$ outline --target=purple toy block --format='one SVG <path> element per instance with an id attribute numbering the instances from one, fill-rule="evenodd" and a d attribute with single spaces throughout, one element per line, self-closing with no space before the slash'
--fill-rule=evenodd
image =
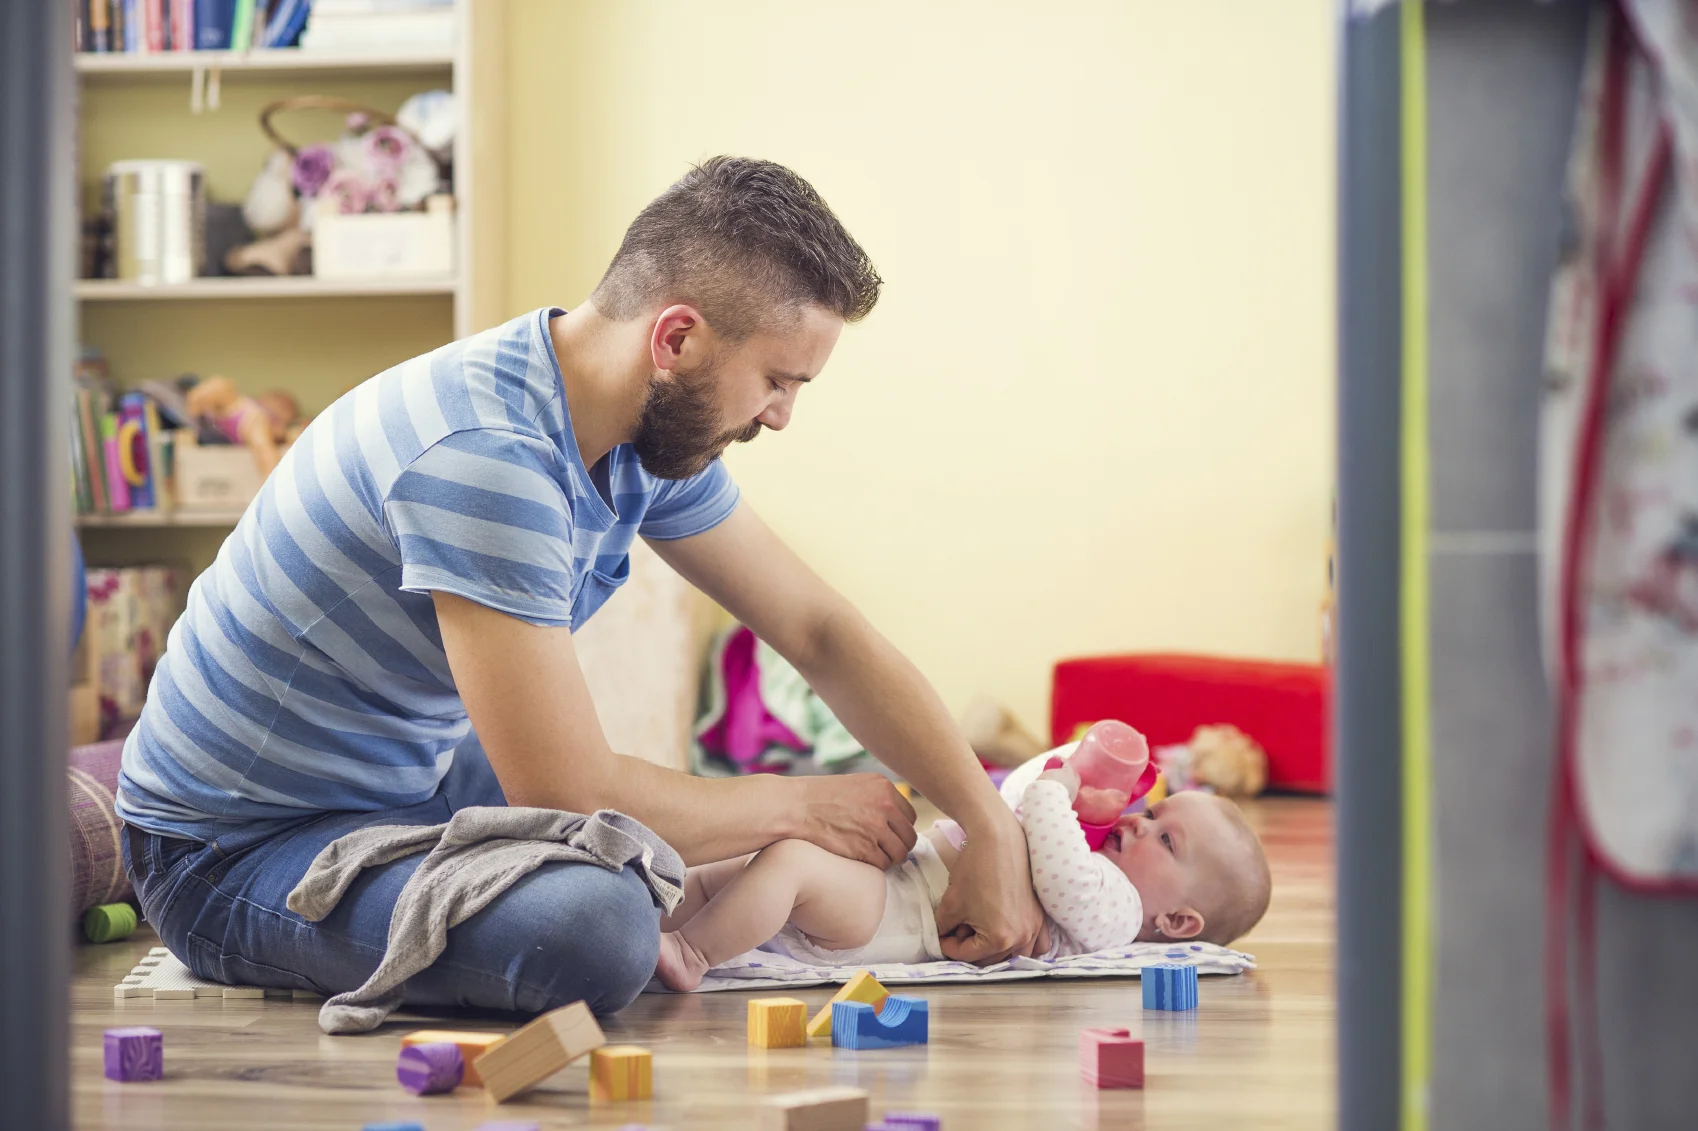
<path id="1" fill-rule="evenodd" d="M 147 1027 L 128 1027 L 106 1030 L 104 1034 L 104 1074 L 109 1079 L 121 1082 L 139 1082 L 160 1080 L 163 1076 L 163 1037 L 159 1030 Z"/>
<path id="2" fill-rule="evenodd" d="M 458 1045 L 447 1042 L 434 1042 L 408 1046 L 401 1049 L 396 1070 L 397 1078 L 403 1088 L 418 1095 L 448 1092 L 459 1086 L 464 1075 L 464 1061 Z"/>
<path id="3" fill-rule="evenodd" d="M 941 1131 L 942 1125 L 941 1117 L 935 1115 L 918 1113 L 888 1113 L 883 1117 L 880 1125 L 884 1131 Z"/>

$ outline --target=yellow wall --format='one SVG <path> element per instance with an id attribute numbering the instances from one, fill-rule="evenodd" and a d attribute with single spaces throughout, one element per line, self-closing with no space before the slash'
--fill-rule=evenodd
<path id="1" fill-rule="evenodd" d="M 1066 655 L 1155 648 L 1314 659 L 1331 493 L 1333 237 L 1333 3 L 1218 2 L 916 3 L 911 0 L 725 0 L 704 10 L 656 0 L 602 3 L 512 0 L 509 23 L 508 307 L 574 304 L 592 288 L 631 216 L 694 160 L 723 151 L 786 162 L 812 180 L 874 257 L 889 285 L 869 321 L 847 332 L 824 376 L 804 393 L 793 426 L 727 457 L 751 504 L 918 662 L 957 710 L 976 692 L 1000 697 L 1038 729 L 1046 726 L 1049 665 Z"/>

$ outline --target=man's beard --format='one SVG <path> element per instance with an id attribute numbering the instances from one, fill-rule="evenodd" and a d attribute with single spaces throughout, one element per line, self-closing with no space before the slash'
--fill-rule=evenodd
<path id="1" fill-rule="evenodd" d="M 644 470 L 659 479 L 684 480 L 701 473 L 733 442 L 751 442 L 763 428 L 758 421 L 727 431 L 720 428 L 720 411 L 714 399 L 717 366 L 711 359 L 688 373 L 673 372 L 670 379 L 657 374 L 651 378 L 632 446 Z"/>

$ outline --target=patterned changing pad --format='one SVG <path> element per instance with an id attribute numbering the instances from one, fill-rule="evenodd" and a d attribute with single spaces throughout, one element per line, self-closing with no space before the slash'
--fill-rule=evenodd
<path id="1" fill-rule="evenodd" d="M 957 983 L 1028 980 L 1044 978 L 1137 977 L 1143 966 L 1164 963 L 1195 966 L 1200 974 L 1238 974 L 1255 967 L 1253 955 L 1206 943 L 1135 943 L 1129 946 L 1047 962 L 1023 957 L 984 967 L 951 961 L 911 964 L 829 967 L 813 966 L 781 954 L 756 949 L 711 969 L 696 992 L 773 988 L 778 985 L 805 986 L 847 982 L 859 970 L 866 969 L 882 984 Z M 645 992 L 670 992 L 654 980 Z"/>

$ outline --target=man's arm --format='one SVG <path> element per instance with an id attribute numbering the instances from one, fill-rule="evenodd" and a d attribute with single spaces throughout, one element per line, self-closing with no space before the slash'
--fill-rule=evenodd
<path id="1" fill-rule="evenodd" d="M 602 731 L 567 628 L 538 627 L 463 598 L 437 591 L 432 594 L 449 665 L 472 722 L 509 804 L 585 812 L 611 807 L 643 821 L 692 864 L 739 856 L 785 838 L 807 839 L 837 854 L 884 867 L 902 858 L 912 842 L 913 809 L 883 778 L 869 774 L 837 779 L 785 779 L 766 774 L 729 780 L 696 778 L 612 751 Z"/>
<path id="2" fill-rule="evenodd" d="M 1024 833 L 983 772 L 938 696 L 921 674 L 852 605 L 808 568 L 744 503 L 720 526 L 686 539 L 654 542 L 655 549 L 682 575 L 713 598 L 793 664 L 868 751 L 902 775 L 967 830 L 968 846 L 952 872 L 951 886 L 938 910 L 939 928 L 949 957 L 986 962 L 1033 950 L 1043 919 L 1032 890 Z"/>

